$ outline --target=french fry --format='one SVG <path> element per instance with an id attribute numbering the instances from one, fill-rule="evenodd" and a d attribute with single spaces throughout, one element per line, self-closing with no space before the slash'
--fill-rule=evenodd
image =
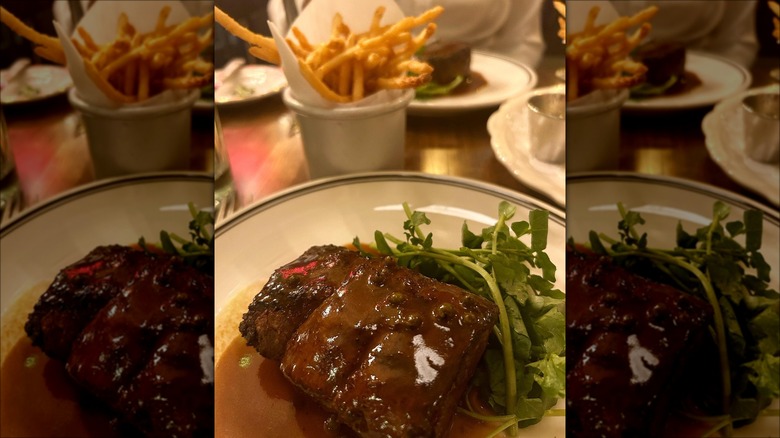
<path id="1" fill-rule="evenodd" d="M 65 56 L 61 49 L 45 46 L 37 46 L 32 50 L 39 56 L 50 61 L 60 64 L 65 64 Z"/>
<path id="2" fill-rule="evenodd" d="M 65 64 L 65 58 L 59 40 L 56 38 L 39 33 L 32 28 L 28 26 L 0 5 L 0 22 L 5 23 L 12 31 L 38 45 L 34 48 L 34 52 L 40 56 L 53 62 L 60 64 Z"/>
<path id="3" fill-rule="evenodd" d="M 589 10 L 583 30 L 566 36 L 567 100 L 573 100 L 595 89 L 619 89 L 632 87 L 642 82 L 647 69 L 644 65 L 629 58 L 630 52 L 634 50 L 649 33 L 651 29 L 649 21 L 658 11 L 657 7 L 651 6 L 629 17 L 620 17 L 605 25 L 595 25 L 600 9 L 596 6 Z M 635 26 L 636 30 L 629 32 Z"/>
<path id="4" fill-rule="evenodd" d="M 558 18 L 559 29 L 558 33 L 558 37 L 561 38 L 562 42 L 566 44 L 566 8 L 565 4 L 563 0 L 554 0 L 553 5 L 554 7 L 560 15 Z"/>
<path id="5" fill-rule="evenodd" d="M 167 6 L 160 9 L 154 30 L 145 34 L 139 34 L 124 12 L 118 16 L 115 41 L 99 45 L 85 28 L 79 27 L 71 40 L 82 58 L 87 74 L 108 97 L 120 103 L 129 103 L 144 100 L 167 89 L 198 88 L 210 82 L 213 74 L 213 64 L 200 58 L 200 54 L 213 40 L 213 14 L 191 17 L 176 25 L 166 25 L 171 9 Z M 0 20 L 20 35 L 38 45 L 34 50 L 39 56 L 64 65 L 66 61 L 59 39 L 42 34 L 29 27 L 4 9 L 0 7 Z"/>
<path id="6" fill-rule="evenodd" d="M 135 97 L 126 95 L 120 92 L 101 76 L 94 64 L 88 59 L 83 60 L 86 73 L 97 86 L 112 100 L 122 103 L 132 103 L 137 100 Z"/>
<path id="7" fill-rule="evenodd" d="M 150 65 L 146 62 L 142 60 L 139 64 L 138 83 L 138 89 L 137 91 L 139 100 L 144 100 L 148 98 L 149 94 L 150 70 Z"/>
<path id="8" fill-rule="evenodd" d="M 438 6 L 428 10 L 417 16 L 406 17 L 391 25 L 381 25 L 386 10 L 381 6 L 374 11 L 368 31 L 359 34 L 353 33 L 340 14 L 336 13 L 332 18 L 330 39 L 318 44 L 312 43 L 301 30 L 294 25 L 286 41 L 297 59 L 302 75 L 323 98 L 337 102 L 357 101 L 381 89 L 411 88 L 429 82 L 431 67 L 427 64 L 412 59 L 415 54 L 434 34 L 437 26 L 432 21 L 442 13 L 443 8 Z M 281 61 L 274 40 L 252 32 L 242 26 L 218 8 L 215 8 L 215 19 L 229 32 L 250 44 L 249 54 L 278 65 Z M 421 31 L 415 34 L 414 29 L 424 25 Z"/>
<path id="9" fill-rule="evenodd" d="M 342 103 L 346 103 L 349 102 L 349 97 L 340 95 L 336 93 L 326 86 L 321 80 L 316 77 L 310 67 L 302 60 L 299 60 L 299 67 L 304 78 L 324 97 L 329 100 Z"/>
<path id="10" fill-rule="evenodd" d="M 238 23 L 216 6 L 214 8 L 214 19 L 229 32 L 235 36 L 247 42 L 254 47 L 258 47 L 253 51 L 250 47 L 250 53 L 270 63 L 278 65 L 281 61 L 275 44 L 272 38 L 253 33 Z"/>

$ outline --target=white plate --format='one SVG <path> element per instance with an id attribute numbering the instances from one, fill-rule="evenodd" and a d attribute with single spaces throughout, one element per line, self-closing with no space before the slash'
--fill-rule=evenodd
<path id="1" fill-rule="evenodd" d="M 150 242 L 158 242 L 160 230 L 167 230 L 188 237 L 188 224 L 191 219 L 187 206 L 189 201 L 204 209 L 213 206 L 213 178 L 208 174 L 171 172 L 141 175 L 100 181 L 72 190 L 24 212 L 0 229 L 0 252 L 3 257 L 0 266 L 0 315 L 8 308 L 17 296 L 40 282 L 49 281 L 65 266 L 80 259 L 96 246 L 108 244 L 134 244 L 142 235 Z"/>
<path id="2" fill-rule="evenodd" d="M 434 233 L 434 244 L 444 246 L 459 246 L 461 227 L 465 219 L 474 231 L 494 223 L 499 202 L 504 199 L 517 206 L 516 220 L 526 218 L 529 210 L 539 208 L 551 210 L 547 253 L 559 269 L 556 286 L 562 288 L 565 241 L 564 218 L 561 211 L 527 196 L 491 185 L 464 179 L 403 172 L 399 173 L 382 172 L 326 179 L 295 187 L 251 206 L 216 227 L 215 309 L 218 314 L 230 300 L 250 286 L 264 282 L 274 269 L 294 259 L 314 244 L 350 244 L 356 235 L 365 243 L 372 242 L 375 229 L 403 236 L 402 224 L 406 220 L 400 203 L 407 201 L 413 209 L 424 211 L 432 222 L 428 229 Z M 543 437 L 564 436 L 565 421 L 563 416 L 547 418 L 533 427 L 531 435 Z M 217 362 L 222 344 L 231 340 L 220 335 L 218 315 L 216 340 Z"/>
<path id="3" fill-rule="evenodd" d="M 770 86 L 751 90 L 731 97 L 716 105 L 713 110 L 704 117 L 702 124 L 706 146 L 712 158 L 729 176 L 742 185 L 758 192 L 775 205 L 780 205 L 780 167 L 777 163 L 771 164 L 754 161 L 745 154 L 744 147 L 743 124 L 741 109 L 741 102 L 744 96 L 766 92 L 780 93 L 780 86 L 774 84 Z"/>
<path id="4" fill-rule="evenodd" d="M 564 92 L 563 84 L 534 90 L 510 99 L 500 106 L 498 110 L 488 120 L 487 127 L 491 140 L 491 145 L 496 156 L 509 171 L 520 181 L 549 196 L 559 205 L 564 206 L 566 202 L 566 174 L 565 163 L 557 164 L 542 162 L 533 157 L 530 152 L 530 142 L 535 141 L 544 141 L 544 139 L 531 139 L 528 131 L 527 114 L 528 109 L 526 103 L 532 95 L 555 91 Z"/>
<path id="5" fill-rule="evenodd" d="M 0 103 L 5 104 L 13 104 L 35 102 L 59 95 L 64 94 L 72 85 L 72 81 L 67 69 L 61 66 L 47 65 L 30 65 L 18 76 L 14 77 L 10 83 L 0 91 Z"/>
<path id="6" fill-rule="evenodd" d="M 601 231 L 613 237 L 617 237 L 617 224 L 620 218 L 615 205 L 619 200 L 627 207 L 641 213 L 646 222 L 640 229 L 648 233 L 648 245 L 655 247 L 673 247 L 675 243 L 675 228 L 679 220 L 688 232 L 710 223 L 713 203 L 718 199 L 731 207 L 730 220 L 742 219 L 742 211 L 750 208 L 764 210 L 762 253 L 771 267 L 771 287 L 777 291 L 780 283 L 780 253 L 778 249 L 780 242 L 780 220 L 778 213 L 739 195 L 706 185 L 675 178 L 616 172 L 612 173 L 589 173 L 569 175 L 567 182 L 568 197 L 567 212 L 567 235 L 572 237 L 578 242 L 587 242 L 589 230 Z M 776 399 L 769 410 L 751 425 L 735 430 L 735 437 L 757 437 L 780 436 L 780 420 L 778 416 L 778 403 Z"/>
<path id="7" fill-rule="evenodd" d="M 688 51 L 686 55 L 686 70 L 694 73 L 701 79 L 702 83 L 688 92 L 676 95 L 655 97 L 638 100 L 630 99 L 625 102 L 623 108 L 627 110 L 644 111 L 658 111 L 681 110 L 713 105 L 730 96 L 747 89 L 751 82 L 751 75 L 746 69 L 732 61 L 715 55 L 693 51 Z"/>
<path id="8" fill-rule="evenodd" d="M 487 84 L 471 93 L 453 96 L 444 96 L 425 100 L 415 99 L 411 102 L 407 110 L 409 114 L 420 115 L 437 115 L 483 108 L 495 107 L 511 97 L 533 88 L 537 81 L 537 76 L 533 69 L 525 65 L 499 55 L 477 51 L 472 51 L 471 70 L 481 74 L 486 80 Z"/>
<path id="9" fill-rule="evenodd" d="M 234 72 L 228 80 L 214 91 L 214 99 L 218 107 L 257 101 L 279 93 L 288 84 L 280 67 L 258 64 L 240 66 L 238 71 Z"/>

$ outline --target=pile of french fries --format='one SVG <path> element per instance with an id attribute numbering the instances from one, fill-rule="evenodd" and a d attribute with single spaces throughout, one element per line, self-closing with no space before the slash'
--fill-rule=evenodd
<path id="1" fill-rule="evenodd" d="M 567 35 L 566 60 L 567 82 L 567 100 L 573 100 L 597 89 L 618 89 L 629 88 L 643 82 L 647 68 L 642 63 L 632 60 L 629 56 L 630 52 L 641 43 L 651 30 L 650 20 L 658 11 L 657 6 L 651 6 L 629 17 L 620 17 L 606 25 L 595 25 L 600 10 L 597 6 L 590 9 L 583 31 Z M 638 28 L 629 35 L 629 29 Z"/>
<path id="2" fill-rule="evenodd" d="M 780 4 L 775 1 L 769 0 L 768 3 L 770 9 L 775 16 L 772 17 L 773 23 L 773 32 L 772 34 L 778 43 L 780 43 Z"/>
<path id="3" fill-rule="evenodd" d="M 145 33 L 138 32 L 123 12 L 118 18 L 116 39 L 110 43 L 99 45 L 83 27 L 77 27 L 77 33 L 81 40 L 74 38 L 70 39 L 83 58 L 85 70 L 94 83 L 111 99 L 120 103 L 130 103 L 143 101 L 168 89 L 192 89 L 202 87 L 212 82 L 213 64 L 200 58 L 201 52 L 213 43 L 213 12 L 199 17 L 192 17 L 178 24 L 166 24 L 171 8 L 165 5 L 160 11 L 153 31 Z M 55 63 L 66 64 L 66 59 L 59 39 L 39 33 L 4 9 L 0 7 L 0 20 L 21 36 L 36 44 L 35 53 Z M 202 28 L 207 30 L 201 34 Z"/>
<path id="4" fill-rule="evenodd" d="M 437 26 L 432 21 L 440 15 L 444 8 L 436 6 L 415 17 L 406 17 L 396 23 L 389 25 L 380 25 L 385 10 L 382 6 L 375 10 L 369 31 L 362 33 L 353 33 L 340 14 L 336 14 L 333 18 L 330 40 L 317 44 L 312 44 L 299 28 L 292 26 L 291 31 L 293 37 L 286 40 L 296 57 L 300 70 L 305 78 L 320 95 L 330 101 L 344 103 L 356 101 L 383 89 L 415 88 L 430 81 L 432 67 L 426 63 L 414 59 L 414 55 L 434 34 Z M 281 62 L 274 39 L 249 31 L 218 8 L 215 8 L 215 19 L 229 32 L 250 44 L 249 53 L 270 63 L 277 64 Z M 422 25 L 426 26 L 415 35 L 411 34 L 413 29 Z"/>
<path id="5" fill-rule="evenodd" d="M 558 36 L 564 44 L 566 41 L 566 8 L 564 0 L 553 0 L 553 5 L 559 14 L 558 21 L 559 27 Z"/>

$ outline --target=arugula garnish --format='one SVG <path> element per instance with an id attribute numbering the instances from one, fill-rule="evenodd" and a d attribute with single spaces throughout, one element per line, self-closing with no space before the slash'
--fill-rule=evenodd
<path id="1" fill-rule="evenodd" d="M 513 436 L 518 428 L 537 423 L 565 394 L 565 294 L 554 287 L 556 268 L 546 253 L 548 226 L 548 212 L 540 210 L 530 211 L 528 221 L 510 222 L 517 209 L 507 202 L 501 202 L 498 209 L 498 219 L 495 225 L 483 229 L 479 234 L 473 233 L 465 222 L 461 228 L 462 248 L 446 249 L 435 247 L 433 234 L 423 232 L 423 227 L 432 223 L 425 213 L 411 210 L 407 203 L 402 204 L 407 218 L 403 225 L 404 240 L 380 231 L 374 232 L 375 248 L 379 253 L 394 257 L 399 265 L 414 269 L 427 276 L 456 285 L 495 302 L 499 309 L 499 324 L 494 329 L 494 338 L 489 344 L 472 384 L 489 390 L 488 400 L 494 411 L 507 414 L 499 416 L 483 416 L 467 408 L 466 413 L 482 420 L 500 422 L 495 435 L 509 428 Z M 358 248 L 362 248 L 358 238 L 353 243 Z M 520 240 L 530 238 L 530 246 Z"/>
<path id="2" fill-rule="evenodd" d="M 650 248 L 646 233 L 640 234 L 636 229 L 646 222 L 639 213 L 626 210 L 622 203 L 617 204 L 621 219 L 618 224 L 618 240 L 592 230 L 589 235 L 590 248 L 596 253 L 609 256 L 632 271 L 672 286 L 708 301 L 713 309 L 712 334 L 717 347 L 720 370 L 721 399 L 715 402 L 704 399 L 693 399 L 697 408 L 713 405 L 728 418 L 717 427 L 729 435 L 734 422 L 750 422 L 775 398 L 780 396 L 780 295 L 769 287 L 770 267 L 760 252 L 762 239 L 763 212 L 753 210 L 744 211 L 742 220 L 726 222 L 730 212 L 730 208 L 718 200 L 713 207 L 712 222 L 690 234 L 678 223 L 676 230 L 676 247 L 672 249 Z M 744 235 L 744 246 L 736 239 Z"/>
<path id="3" fill-rule="evenodd" d="M 186 263 L 207 274 L 213 276 L 214 268 L 214 238 L 213 234 L 214 218 L 211 213 L 204 211 L 199 211 L 191 201 L 188 206 L 192 219 L 189 223 L 190 240 L 164 230 L 160 230 L 160 249 L 166 253 L 180 256 Z M 138 241 L 138 246 L 147 251 L 151 251 L 143 236 Z"/>

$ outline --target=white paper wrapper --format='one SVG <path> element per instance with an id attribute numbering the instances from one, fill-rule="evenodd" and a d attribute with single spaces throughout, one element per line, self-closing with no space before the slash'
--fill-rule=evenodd
<path id="1" fill-rule="evenodd" d="M 134 106 L 150 106 L 173 102 L 186 97 L 190 94 L 191 90 L 168 90 L 139 103 L 131 104 L 123 104 L 112 100 L 101 91 L 88 76 L 83 65 L 83 59 L 71 41 L 70 36 L 80 39 L 76 31 L 77 26 L 81 26 L 89 32 L 96 44 L 100 45 L 109 43 L 116 38 L 118 18 L 121 12 L 126 12 L 129 21 L 139 33 L 149 32 L 154 29 L 161 8 L 168 4 L 171 8 L 166 24 L 179 23 L 189 18 L 190 14 L 180 1 L 161 0 L 157 1 L 123 1 L 98 1 L 87 11 L 81 21 L 74 27 L 73 35 L 68 36 L 56 21 L 54 25 L 63 48 L 67 62 L 67 66 L 78 94 L 84 101 L 99 107 L 110 108 Z"/>
<path id="2" fill-rule="evenodd" d="M 618 97 L 622 90 L 598 89 L 568 102 L 567 106 L 571 108 L 609 103 Z"/>
<path id="3" fill-rule="evenodd" d="M 405 16 L 398 5 L 393 0 L 362 0 L 358 2 L 351 0 L 312 0 L 292 24 L 301 30 L 313 45 L 329 40 L 332 30 L 332 20 L 336 13 L 341 13 L 344 22 L 353 33 L 361 33 L 369 30 L 374 12 L 378 6 L 384 6 L 386 10 L 381 22 L 382 26 L 400 21 Z M 322 108 L 343 107 L 356 107 L 380 104 L 397 98 L 404 90 L 382 90 L 358 101 L 345 104 L 329 101 L 321 96 L 306 80 L 301 74 L 297 59 L 274 23 L 268 22 L 281 58 L 281 65 L 288 82 L 293 97 L 304 104 Z M 290 31 L 287 36 L 293 36 Z"/>

